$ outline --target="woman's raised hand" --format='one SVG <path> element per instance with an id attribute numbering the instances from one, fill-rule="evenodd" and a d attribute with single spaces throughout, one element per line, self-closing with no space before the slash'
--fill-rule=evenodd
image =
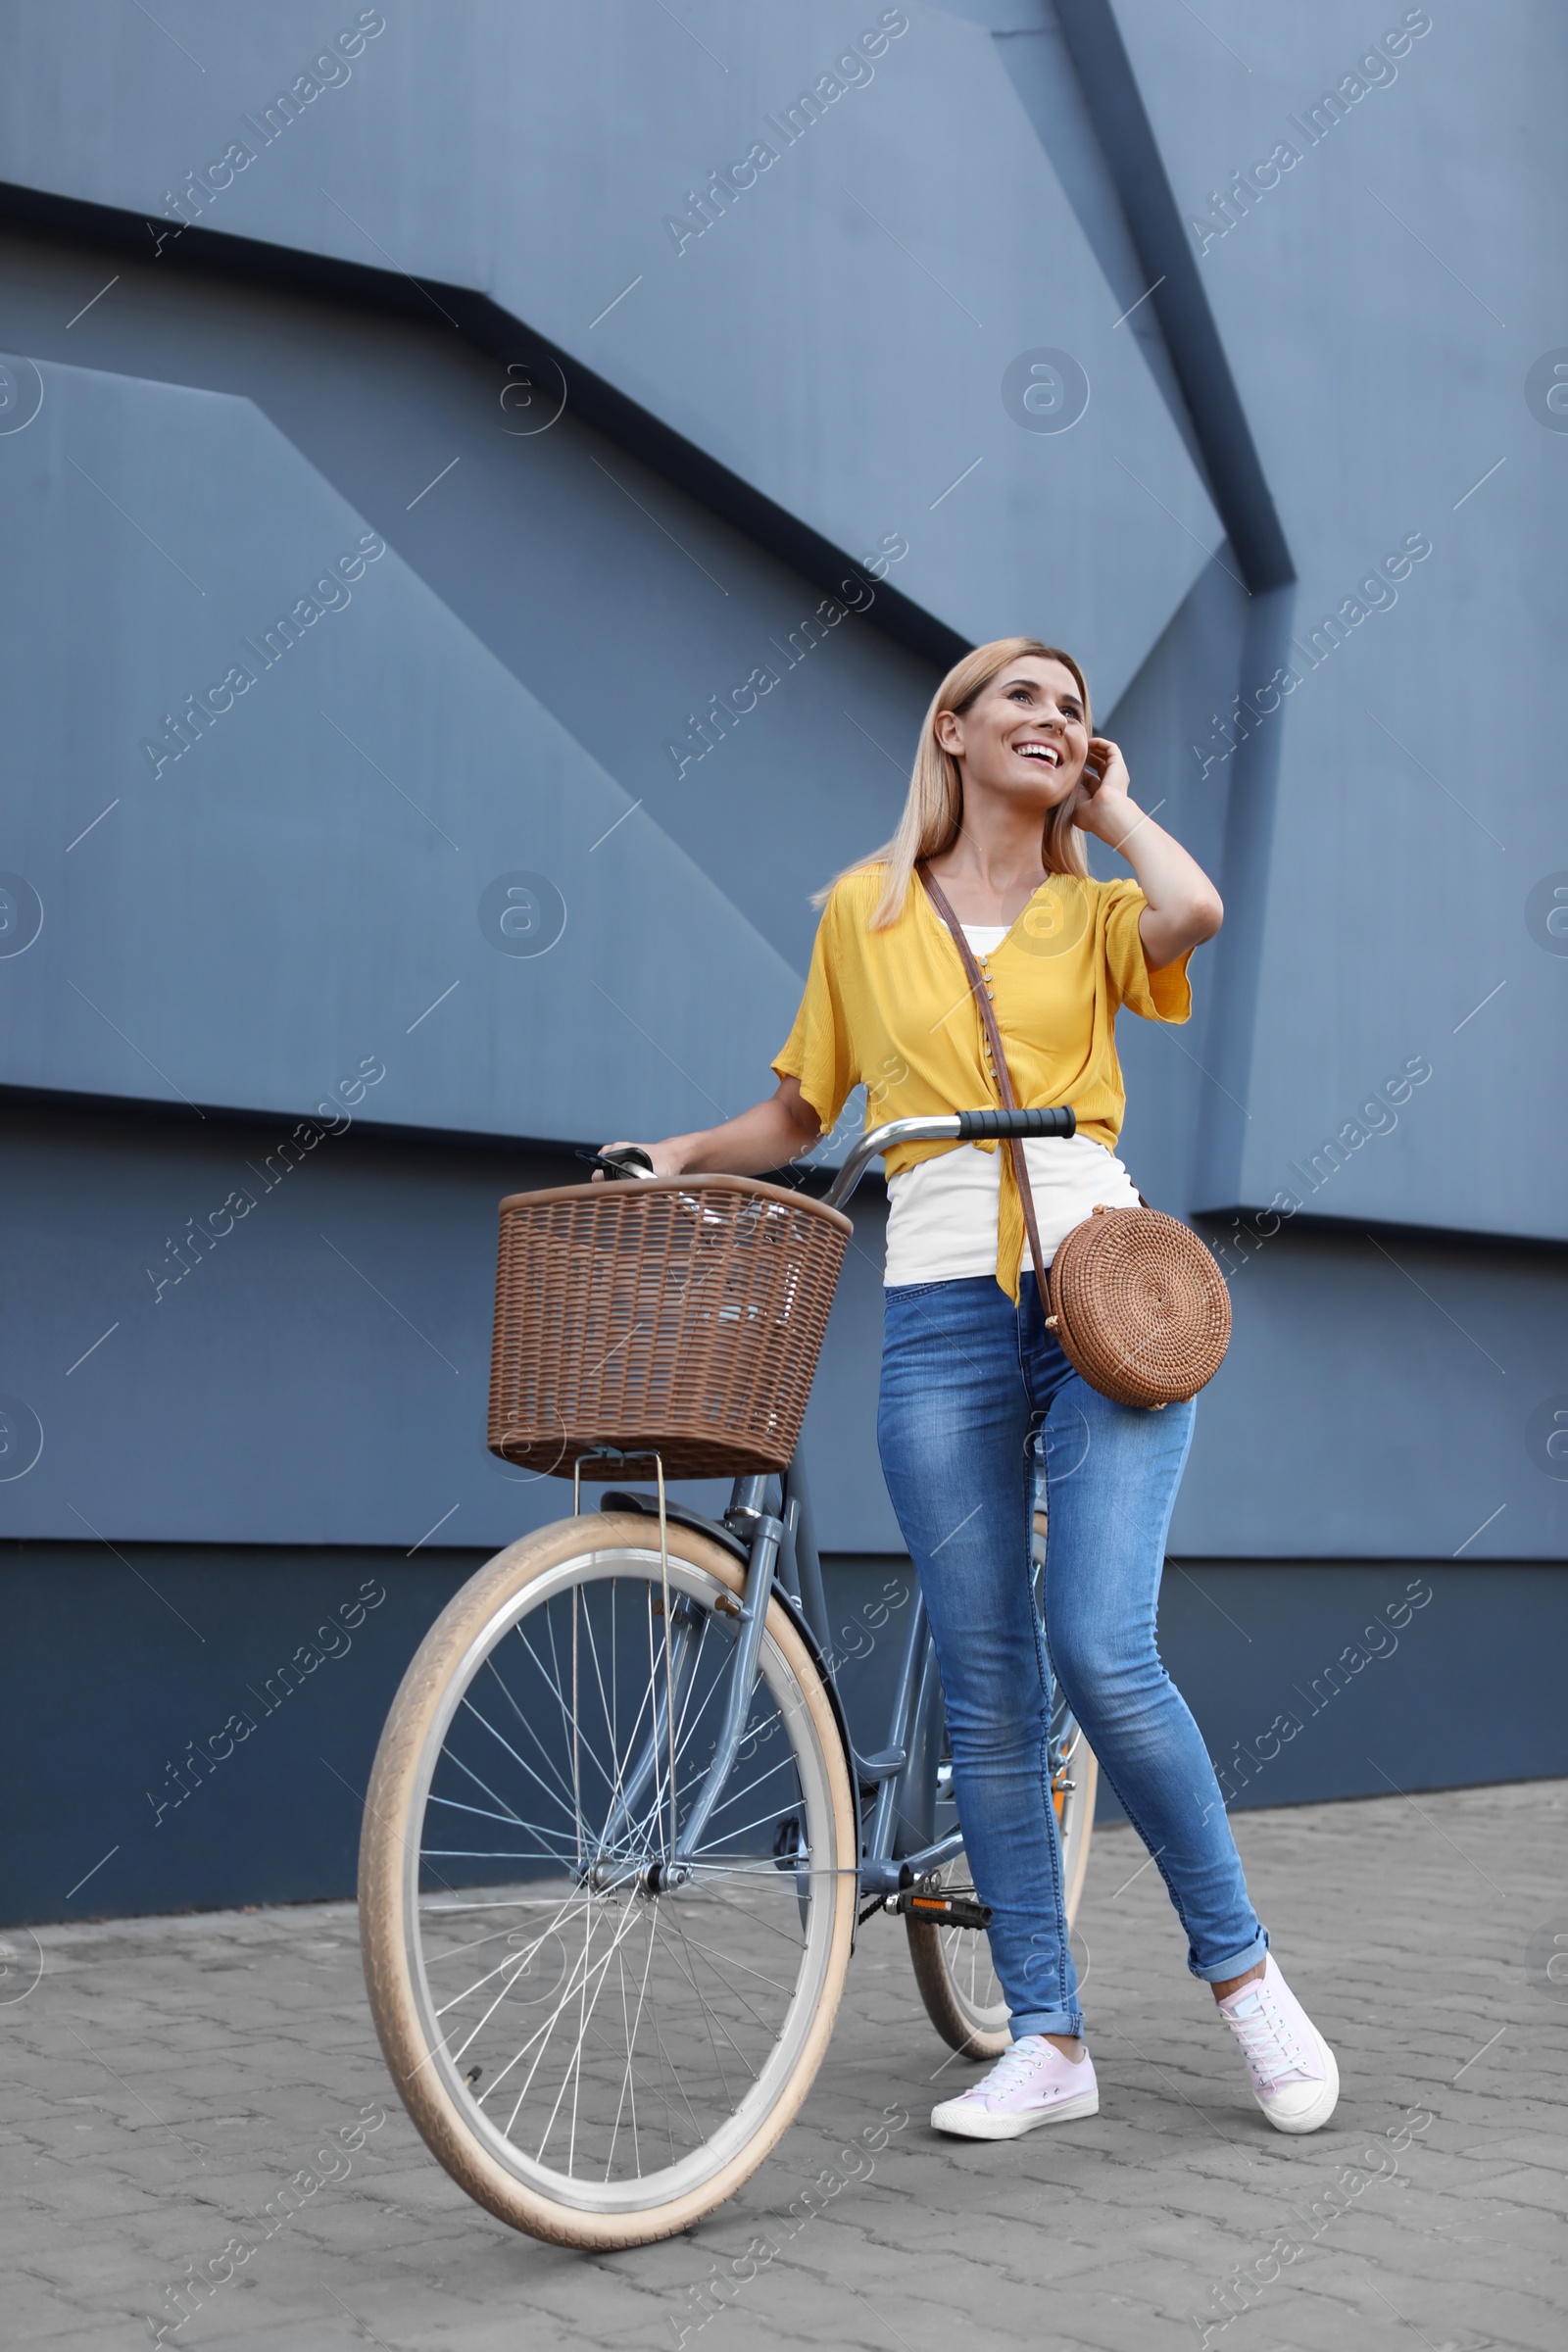
<path id="1" fill-rule="evenodd" d="M 1091 738 L 1084 773 L 1084 788 L 1073 822 L 1126 858 L 1148 902 L 1139 916 L 1139 932 L 1150 971 L 1161 970 L 1187 951 L 1212 937 L 1222 925 L 1224 909 L 1217 890 L 1187 851 L 1130 800 L 1128 770 L 1118 745 L 1106 738 Z"/>
<path id="2" fill-rule="evenodd" d="M 1108 738 L 1091 737 L 1083 774 L 1081 795 L 1072 819 L 1076 825 L 1115 847 L 1137 815 L 1129 798 L 1130 775 L 1119 746 Z"/>

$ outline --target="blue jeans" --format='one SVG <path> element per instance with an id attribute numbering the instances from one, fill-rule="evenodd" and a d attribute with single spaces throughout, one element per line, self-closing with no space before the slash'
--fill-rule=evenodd
<path id="1" fill-rule="evenodd" d="M 1017 1309 L 991 1276 L 887 1289 L 878 1443 L 887 1486 L 925 1596 L 943 1683 L 958 1809 L 976 1890 L 993 1911 L 990 1944 L 1014 2034 L 1083 2032 L 1069 1942 L 1048 1752 L 1053 1669 L 1116 1796 L 1156 1863 L 1189 1939 L 1189 1969 L 1211 1984 L 1242 1974 L 1264 1956 L 1268 1940 L 1251 1908 L 1217 1781 L 1200 1732 L 1157 1655 L 1155 1618 L 1165 1538 L 1195 1421 L 1191 1402 L 1155 1411 L 1118 1406 L 1075 1375 L 1046 1325 L 1033 1275 L 1025 1272 Z M 1046 1642 L 1034 1603 L 1031 1536 L 1036 1433 L 1047 1484 Z"/>

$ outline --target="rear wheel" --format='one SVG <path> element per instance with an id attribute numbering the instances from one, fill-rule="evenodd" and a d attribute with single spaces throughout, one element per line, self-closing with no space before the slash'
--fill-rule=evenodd
<path id="1" fill-rule="evenodd" d="M 1007 2046 L 1009 2011 L 992 1963 L 989 1942 L 982 1931 L 942 1927 L 906 1918 L 906 1926 L 915 1978 L 928 2015 L 939 2034 L 957 2053 L 979 2059 L 999 2057 Z M 1075 1923 L 1086 1871 L 1098 1783 L 1098 1765 L 1079 1725 L 1056 1689 L 1052 1719 L 1053 1798 L 1061 1852 L 1066 1915 L 1070 1929 Z M 944 1738 L 937 1790 L 936 1836 L 942 1837 L 956 1825 L 950 1753 Z M 961 1852 L 935 1876 L 935 1885 L 946 1892 L 974 1893 L 967 1857 Z M 1037 1596 L 1044 1586 L 1045 1512 L 1036 1511 L 1034 1545 Z"/>
<path id="2" fill-rule="evenodd" d="M 505 1550 L 452 1599 L 411 1664 L 382 1737 L 367 1800 L 361 1861 L 361 1930 L 372 2012 L 399 2095 L 433 2153 L 466 2191 L 513 2227 L 567 2245 L 632 2246 L 683 2230 L 730 2196 L 761 2163 L 799 2109 L 826 2047 L 847 1969 L 857 1888 L 855 1813 L 842 1740 L 822 1683 L 787 1612 L 772 1602 L 738 1760 L 682 1882 L 670 1884 L 671 1824 L 685 1819 L 712 1755 L 735 1649 L 744 1571 L 721 1545 L 671 1522 L 667 1584 L 647 1517 L 604 1514 L 563 1522 Z"/>

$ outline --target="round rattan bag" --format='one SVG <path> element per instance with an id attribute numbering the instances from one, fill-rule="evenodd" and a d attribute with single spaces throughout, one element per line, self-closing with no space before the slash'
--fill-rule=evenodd
<path id="1" fill-rule="evenodd" d="M 1228 1287 L 1213 1257 L 1194 1231 L 1177 1218 L 1150 1208 L 1097 1209 L 1064 1237 L 1054 1255 L 1049 1277 L 1052 1328 L 1074 1370 L 1098 1391 L 1128 1406 L 1153 1407 L 1190 1398 L 1212 1378 L 1225 1356 L 1232 1329 Z"/>

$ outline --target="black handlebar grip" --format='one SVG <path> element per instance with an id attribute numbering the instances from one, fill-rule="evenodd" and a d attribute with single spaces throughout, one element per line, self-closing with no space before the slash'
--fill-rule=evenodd
<path id="1" fill-rule="evenodd" d="M 647 1179 L 654 1174 L 653 1163 L 647 1152 L 637 1146 L 623 1146 L 600 1152 L 579 1152 L 579 1156 L 591 1162 L 611 1181 Z"/>
<path id="2" fill-rule="evenodd" d="M 1076 1133 L 1076 1115 L 1070 1106 L 1059 1107 L 975 1110 L 958 1113 L 960 1139 L 1045 1136 L 1065 1139 Z"/>

